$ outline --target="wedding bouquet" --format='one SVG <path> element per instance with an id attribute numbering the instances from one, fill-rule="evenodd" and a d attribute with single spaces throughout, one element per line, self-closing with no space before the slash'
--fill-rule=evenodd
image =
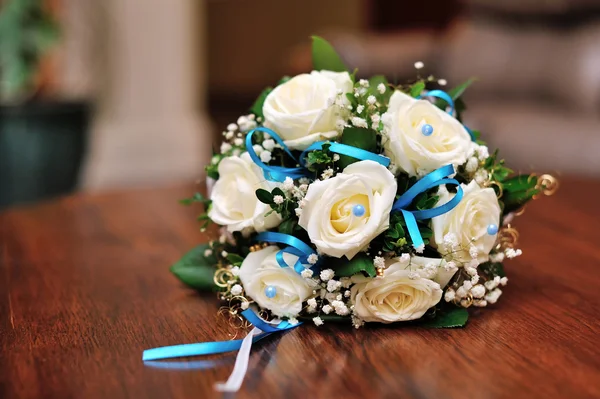
<path id="1" fill-rule="evenodd" d="M 477 132 L 460 123 L 465 106 L 460 97 L 473 80 L 445 92 L 445 80 L 419 74 L 410 84 L 394 85 L 381 76 L 358 80 L 355 71 L 350 73 L 329 43 L 313 36 L 313 72 L 281 79 L 275 87 L 264 89 L 248 113 L 227 127 L 222 145 L 207 167 L 209 195 L 196 194 L 184 203 L 202 202 L 207 211 L 199 217 L 205 229 L 211 222 L 221 226 L 219 238 L 195 248 L 170 269 L 186 284 L 199 290 L 216 290 L 223 306 L 219 312 L 229 317 L 233 328 L 255 327 L 248 339 L 294 327 L 306 321 L 318 326 L 332 322 L 347 322 L 358 328 L 367 323 L 410 323 L 431 327 L 459 327 L 466 324 L 469 306 L 484 307 L 497 302 L 507 281 L 502 263 L 523 253 L 515 246 L 518 235 L 511 223 L 527 202 L 541 193 L 551 194 L 558 186 L 553 176 L 515 175 L 494 152 L 490 153 Z M 176 351 L 161 348 L 147 351 L 146 360 L 201 353 L 183 345 Z M 241 340 L 229 350 L 244 348 Z M 418 61 L 415 66 L 420 73 L 424 65 Z"/>

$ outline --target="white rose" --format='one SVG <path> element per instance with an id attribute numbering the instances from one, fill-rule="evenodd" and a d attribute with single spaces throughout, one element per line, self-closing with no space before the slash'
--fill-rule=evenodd
<path id="1" fill-rule="evenodd" d="M 470 253 L 476 250 L 477 254 L 476 258 L 479 263 L 487 261 L 491 250 L 495 243 L 497 235 L 492 233 L 499 225 L 501 211 L 495 191 L 491 188 L 481 188 L 474 180 L 467 185 L 462 185 L 464 196 L 455 208 L 448 212 L 432 219 L 433 238 L 439 252 L 444 256 L 451 254 L 453 259 L 459 262 L 466 263 L 474 259 Z M 439 190 L 440 198 L 438 204 L 444 203 L 450 200 L 454 195 L 445 190 Z M 458 248 L 452 249 L 444 239 L 452 236 Z"/>
<path id="2" fill-rule="evenodd" d="M 276 260 L 276 255 L 279 250 L 278 246 L 269 246 L 258 251 L 249 253 L 240 267 L 239 276 L 246 293 L 261 307 L 269 310 L 274 314 L 280 317 L 292 317 L 298 315 L 302 308 L 302 303 L 312 296 L 314 287 L 310 284 L 310 280 L 304 279 L 292 268 L 288 267 L 282 268 Z M 284 252 L 284 260 L 290 265 L 295 263 L 298 257 Z"/>
<path id="3" fill-rule="evenodd" d="M 260 232 L 277 226 L 282 218 L 275 211 L 265 218 L 265 214 L 271 210 L 270 206 L 260 202 L 256 196 L 255 191 L 260 188 L 270 191 L 275 187 L 275 183 L 266 180 L 261 169 L 251 160 L 248 154 L 244 153 L 241 157 L 233 156 L 223 159 L 218 166 L 219 178 L 212 188 L 210 197 L 212 202 L 208 215 L 213 222 L 227 227 L 229 232 L 240 231 L 248 232 L 255 231 Z"/>
<path id="4" fill-rule="evenodd" d="M 391 161 L 411 176 L 427 173 L 448 164 L 461 165 L 465 163 L 471 147 L 471 141 L 470 136 L 462 124 L 454 118 L 428 101 L 415 99 L 399 91 L 395 91 L 390 99 L 388 111 L 382 117 L 386 136 L 383 141 L 384 151 Z M 425 135 L 423 129 L 426 124 L 432 129 L 431 135 Z"/>
<path id="5" fill-rule="evenodd" d="M 351 288 L 351 300 L 354 305 L 354 315 L 367 322 L 375 322 L 388 323 L 418 319 L 422 317 L 428 309 L 437 304 L 442 296 L 442 290 L 440 284 L 427 278 L 421 277 L 414 278 L 410 269 L 402 262 L 394 262 L 385 270 L 383 277 L 370 278 L 360 275 L 353 276 L 351 280 L 355 283 Z"/>
<path id="6" fill-rule="evenodd" d="M 337 136 L 336 122 L 340 117 L 340 107 L 334 104 L 340 90 L 344 93 L 351 92 L 353 86 L 349 74 L 345 72 L 339 73 L 328 71 L 313 71 L 309 74 L 301 74 L 278 86 L 268 95 L 264 103 L 263 110 L 265 121 L 264 125 L 274 130 L 283 140 L 290 149 L 304 150 L 311 144 L 320 140 L 331 139 Z M 341 94 L 343 100 L 345 95 Z"/>
<path id="7" fill-rule="evenodd" d="M 388 228 L 390 211 L 396 194 L 397 186 L 395 178 L 387 168 L 373 161 L 366 160 L 351 164 L 341 173 L 330 179 L 315 182 L 310 185 L 304 200 L 305 204 L 298 222 L 307 232 L 312 242 L 319 251 L 327 255 L 340 258 L 344 255 L 351 260 L 358 252 L 366 248 L 373 239 Z"/>

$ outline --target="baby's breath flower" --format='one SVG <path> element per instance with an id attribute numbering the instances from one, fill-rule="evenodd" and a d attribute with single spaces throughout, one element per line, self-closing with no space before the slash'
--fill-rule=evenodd
<path id="1" fill-rule="evenodd" d="M 356 109 L 356 111 L 359 115 L 360 114 L 362 113 L 364 109 L 364 105 L 358 105 Z"/>
<path id="2" fill-rule="evenodd" d="M 321 175 L 322 180 L 326 180 L 333 176 L 334 170 L 331 168 L 327 168 Z"/>
<path id="3" fill-rule="evenodd" d="M 227 128 L 228 131 L 234 131 L 238 129 L 238 126 L 236 124 L 232 123 L 228 125 Z"/>
<path id="4" fill-rule="evenodd" d="M 334 277 L 334 271 L 331 269 L 325 269 L 320 272 L 320 279 L 325 282 L 329 281 L 330 280 Z"/>
<path id="5" fill-rule="evenodd" d="M 294 182 L 292 178 L 288 176 L 287 176 L 284 181 L 283 184 L 283 190 L 289 191 L 293 189 L 294 187 Z"/>
<path id="6" fill-rule="evenodd" d="M 376 103 L 376 99 L 375 96 L 371 95 L 367 97 L 367 103 L 370 105 L 372 105 Z"/>
<path id="7" fill-rule="evenodd" d="M 310 254 L 307 259 L 308 263 L 312 265 L 316 264 L 318 261 L 318 255 L 313 253 L 314 254 Z"/>
<path id="8" fill-rule="evenodd" d="M 368 80 L 364 79 L 360 79 L 359 81 L 359 85 L 366 88 L 369 87 L 369 83 Z"/>
<path id="9" fill-rule="evenodd" d="M 304 278 L 311 278 L 313 275 L 313 271 L 310 269 L 307 268 L 303 270 L 302 269 L 301 276 Z"/>
<path id="10" fill-rule="evenodd" d="M 379 85 L 378 83 L 377 90 L 378 90 L 380 94 L 384 94 L 386 90 L 386 85 L 384 83 L 380 83 Z"/>
<path id="11" fill-rule="evenodd" d="M 214 252 L 210 249 L 206 249 L 204 252 L 204 256 L 207 257 L 211 256 L 213 253 Z"/>
<path id="12" fill-rule="evenodd" d="M 414 63 L 414 67 L 417 69 L 422 69 L 424 67 L 424 63 L 422 61 L 418 61 Z"/>
<path id="13" fill-rule="evenodd" d="M 224 132 L 224 135 L 227 140 L 231 140 L 234 136 L 235 135 L 233 131 L 226 131 L 228 132 Z"/>
<path id="14" fill-rule="evenodd" d="M 438 79 L 437 83 L 441 86 L 443 86 L 447 85 L 447 83 L 446 79 Z"/>
<path id="15" fill-rule="evenodd" d="M 263 146 L 265 150 L 271 151 L 273 150 L 275 145 L 275 141 L 272 139 L 267 139 L 263 141 L 262 146 Z"/>
<path id="16" fill-rule="evenodd" d="M 327 314 L 331 313 L 332 310 L 333 312 L 333 307 L 328 304 L 322 307 L 322 309 L 323 313 Z"/>
<path id="17" fill-rule="evenodd" d="M 312 319 L 314 323 L 316 326 L 320 326 L 324 324 L 324 321 L 319 317 L 315 317 Z"/>
<path id="18" fill-rule="evenodd" d="M 384 268 L 385 266 L 385 260 L 383 257 L 377 256 L 374 259 L 373 263 L 376 268 Z"/>
<path id="19" fill-rule="evenodd" d="M 223 144 L 222 142 L 220 149 L 221 153 L 225 153 L 229 152 L 232 148 L 231 144 L 224 142 Z"/>
<path id="20" fill-rule="evenodd" d="M 284 201 L 284 200 L 283 196 L 279 195 L 275 195 L 273 198 L 273 202 L 278 205 L 283 203 Z"/>
<path id="21" fill-rule="evenodd" d="M 265 150 L 260 154 L 260 158 L 262 162 L 267 163 L 271 161 L 272 157 L 272 155 L 270 151 Z M 263 145 L 264 147 L 264 142 Z"/>
<path id="22" fill-rule="evenodd" d="M 242 285 L 236 284 L 231 287 L 231 294 L 235 296 L 237 296 L 241 294 L 243 290 L 241 286 Z"/>
<path id="23" fill-rule="evenodd" d="M 244 142 L 245 141 L 241 138 L 236 138 L 234 141 L 234 145 L 238 146 L 242 146 Z"/>

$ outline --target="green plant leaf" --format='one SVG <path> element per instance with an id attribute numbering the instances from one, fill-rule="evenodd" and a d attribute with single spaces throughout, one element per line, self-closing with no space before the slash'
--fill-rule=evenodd
<path id="1" fill-rule="evenodd" d="M 313 69 L 318 71 L 323 70 L 327 70 L 337 72 L 347 72 L 348 69 L 338 54 L 330 43 L 324 39 L 318 36 L 312 36 L 312 53 Z"/>
<path id="2" fill-rule="evenodd" d="M 256 191 L 256 195 L 259 200 L 261 202 L 269 205 L 274 204 L 273 197 L 273 193 L 272 195 L 269 191 L 262 189 L 257 189 Z"/>
<path id="3" fill-rule="evenodd" d="M 345 257 L 339 258 L 329 258 L 328 261 L 334 271 L 336 276 L 341 277 L 349 277 L 361 272 L 370 277 L 376 277 L 376 270 L 372 259 L 364 253 L 359 253 L 349 260 Z"/>
<path id="4" fill-rule="evenodd" d="M 264 103 L 268 95 L 273 89 L 272 87 L 267 87 L 261 92 L 259 96 L 251 107 L 250 112 L 254 114 L 258 117 L 264 118 L 263 109 Z"/>
<path id="5" fill-rule="evenodd" d="M 448 91 L 448 93 L 453 100 L 457 100 L 465 91 L 470 85 L 476 81 L 476 79 L 474 78 L 470 78 L 465 82 L 455 87 Z"/>
<path id="6" fill-rule="evenodd" d="M 292 219 L 287 219 L 289 220 L 284 220 L 278 227 L 279 232 L 284 234 L 293 235 L 294 230 L 296 226 L 296 221 Z"/>
<path id="7" fill-rule="evenodd" d="M 343 132 L 341 140 L 341 143 L 366 150 L 366 151 L 375 152 L 377 151 L 377 133 L 373 130 L 365 128 L 351 127 L 346 127 Z M 351 164 L 359 161 L 359 159 L 344 155 L 340 155 L 339 166 L 342 169 Z"/>
<path id="8" fill-rule="evenodd" d="M 421 94 L 425 88 L 425 82 L 423 81 L 419 81 L 415 83 L 410 87 L 410 95 L 415 98 L 421 95 Z"/>
<path id="9" fill-rule="evenodd" d="M 217 261 L 214 254 L 208 257 L 204 256 L 206 250 L 210 248 L 209 244 L 203 244 L 196 247 L 187 253 L 177 262 L 171 266 L 170 271 L 182 282 L 192 288 L 204 291 L 209 291 L 213 289 L 215 285 L 213 280 L 215 268 Z"/>
<path id="10" fill-rule="evenodd" d="M 230 252 L 227 256 L 227 260 L 233 265 L 236 266 L 240 266 L 242 263 L 244 259 L 243 257 L 237 254 L 231 253 Z"/>
<path id="11" fill-rule="evenodd" d="M 504 180 L 502 184 L 503 190 L 502 200 L 504 204 L 504 214 L 514 211 L 520 208 L 533 198 L 533 196 L 539 193 L 539 190 L 536 188 L 537 184 L 537 178 L 533 175 L 523 174 Z"/>
<path id="12" fill-rule="evenodd" d="M 430 328 L 454 328 L 463 327 L 466 325 L 468 318 L 468 311 L 464 308 L 453 308 L 443 311 L 439 311 L 433 319 L 424 321 L 418 324 L 420 326 Z"/>

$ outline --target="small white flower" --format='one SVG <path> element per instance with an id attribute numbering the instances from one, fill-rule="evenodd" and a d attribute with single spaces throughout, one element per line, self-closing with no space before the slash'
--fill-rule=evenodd
<path id="1" fill-rule="evenodd" d="M 315 317 L 312 319 L 314 323 L 316 326 L 320 326 L 324 324 L 324 321 L 319 317 Z"/>
<path id="2" fill-rule="evenodd" d="M 384 94 L 386 90 L 386 87 L 384 83 L 380 83 L 377 87 L 377 91 L 378 90 L 380 94 Z"/>
<path id="3" fill-rule="evenodd" d="M 344 297 L 347 298 L 351 296 L 351 292 L 350 290 L 346 290 L 344 293 Z"/>
<path id="4" fill-rule="evenodd" d="M 477 307 L 486 307 L 487 305 L 487 301 L 481 299 L 477 299 L 473 301 L 473 305 Z"/>
<path id="5" fill-rule="evenodd" d="M 377 256 L 374 259 L 373 263 L 376 268 L 384 268 L 385 266 L 385 260 L 383 257 Z"/>
<path id="6" fill-rule="evenodd" d="M 497 288 L 485 295 L 485 299 L 488 303 L 492 304 L 496 303 L 499 297 L 501 296 L 502 292 L 501 290 Z"/>
<path id="7" fill-rule="evenodd" d="M 335 309 L 336 314 L 340 315 L 341 316 L 345 316 L 349 314 L 350 312 L 348 308 L 345 304 L 342 303 L 340 306 L 336 306 Z"/>
<path id="8" fill-rule="evenodd" d="M 322 307 L 322 309 L 323 313 L 327 314 L 331 313 L 332 310 L 333 312 L 333 307 L 329 305 L 326 305 Z"/>
<path id="9" fill-rule="evenodd" d="M 376 103 L 376 99 L 375 96 L 371 95 L 367 97 L 367 103 L 370 105 L 372 105 Z"/>
<path id="10" fill-rule="evenodd" d="M 330 280 L 334 277 L 334 271 L 331 269 L 325 269 L 320 272 L 320 279 L 325 282 L 329 281 Z"/>
<path id="11" fill-rule="evenodd" d="M 236 138 L 234 141 L 234 145 L 238 146 L 242 146 L 244 142 L 245 141 L 241 138 Z"/>
<path id="12" fill-rule="evenodd" d="M 479 282 L 480 278 L 480 276 L 479 275 L 476 275 L 472 276 L 471 280 L 470 280 L 473 285 L 475 285 Z"/>
<path id="13" fill-rule="evenodd" d="M 360 79 L 359 81 L 359 85 L 366 88 L 369 87 L 369 83 L 368 80 L 364 79 Z"/>
<path id="14" fill-rule="evenodd" d="M 224 250 L 221 252 L 221 256 L 224 258 L 227 258 L 228 254 L 228 252 Z"/>
<path id="15" fill-rule="evenodd" d="M 424 63 L 420 61 L 418 61 L 414 63 L 414 67 L 417 69 L 422 69 L 424 67 Z"/>
<path id="16" fill-rule="evenodd" d="M 466 297 L 468 292 L 465 288 L 461 286 L 456 291 L 456 295 L 459 297 L 457 298 L 462 298 Z"/>
<path id="17" fill-rule="evenodd" d="M 236 277 L 240 275 L 239 274 L 240 268 L 238 266 L 234 266 L 231 270 L 232 275 Z"/>
<path id="18" fill-rule="evenodd" d="M 223 144 L 222 142 L 220 149 L 221 153 L 225 153 L 229 152 L 232 148 L 231 144 L 224 142 Z"/>
<path id="19" fill-rule="evenodd" d="M 280 195 L 275 195 L 273 198 L 273 202 L 278 205 L 283 203 L 284 201 L 284 197 Z"/>
<path id="20" fill-rule="evenodd" d="M 466 267 L 465 270 L 470 276 L 474 276 L 477 275 L 477 269 L 474 267 Z"/>
<path id="21" fill-rule="evenodd" d="M 479 162 L 477 158 L 473 157 L 472 157 L 468 159 L 468 160 L 465 167 L 466 172 L 471 174 L 475 172 L 478 168 L 479 166 Z"/>
<path id="22" fill-rule="evenodd" d="M 480 145 L 477 149 L 476 151 L 478 155 L 478 157 L 480 161 L 485 161 L 488 157 L 489 159 L 489 151 L 487 146 Z"/>
<path id="23" fill-rule="evenodd" d="M 491 291 L 496 288 L 498 284 L 493 280 L 489 280 L 484 283 L 484 284 L 486 288 L 490 291 Z"/>
<path id="24" fill-rule="evenodd" d="M 214 252 L 210 249 L 206 249 L 204 252 L 204 256 L 207 257 L 211 256 L 213 253 Z"/>
<path id="25" fill-rule="evenodd" d="M 274 149 L 275 145 L 275 141 L 272 139 L 267 139 L 263 141 L 262 146 L 263 146 L 265 150 L 271 151 Z"/>
<path id="26" fill-rule="evenodd" d="M 412 271 L 408 273 L 408 278 L 412 280 L 417 280 L 421 278 L 420 274 L 417 272 Z"/>
<path id="27" fill-rule="evenodd" d="M 283 190 L 288 191 L 292 190 L 294 187 L 294 182 L 292 178 L 288 176 L 287 176 L 284 181 L 283 184 Z"/>
<path id="28" fill-rule="evenodd" d="M 226 242 L 227 238 L 228 237 L 224 234 L 221 234 L 219 237 L 219 241 L 222 245 L 223 244 Z"/>
<path id="29" fill-rule="evenodd" d="M 334 172 L 335 171 L 331 168 L 329 168 L 325 170 L 321 175 L 322 180 L 326 180 L 332 177 Z"/>
<path id="30" fill-rule="evenodd" d="M 371 120 L 373 124 L 374 125 L 378 125 L 381 119 L 380 115 L 378 114 L 374 114 L 371 116 Z"/>
<path id="31" fill-rule="evenodd" d="M 300 184 L 299 188 L 302 192 L 306 192 L 307 191 L 309 186 L 307 185 L 309 184 Z M 335 157 L 335 155 L 338 155 L 336 154 L 334 154 L 334 159 Z"/>
<path id="32" fill-rule="evenodd" d="M 310 254 L 307 259 L 308 263 L 312 265 L 316 264 L 318 261 L 318 255 L 313 253 L 314 254 Z"/>
<path id="33" fill-rule="evenodd" d="M 301 276 L 304 278 L 311 278 L 313 275 L 313 271 L 310 269 L 307 268 L 303 270 L 302 269 Z"/>
<path id="34" fill-rule="evenodd" d="M 447 83 L 446 79 L 438 79 L 437 83 L 441 86 L 443 86 L 447 85 Z"/>
<path id="35" fill-rule="evenodd" d="M 445 271 L 451 272 L 449 271 L 456 270 L 457 268 L 456 263 L 453 261 L 448 261 L 450 262 L 446 262 L 446 263 L 444 266 Z"/>
<path id="36" fill-rule="evenodd" d="M 499 253 L 492 254 L 490 255 L 490 259 L 491 261 L 496 263 L 501 262 L 504 260 L 505 256 L 503 252 L 497 252 Z"/>
<path id="37" fill-rule="evenodd" d="M 336 153 L 334 154 L 333 155 L 333 161 L 335 162 L 339 161 L 340 157 L 340 155 Z"/>
<path id="38" fill-rule="evenodd" d="M 238 129 L 238 126 L 236 124 L 232 123 L 228 125 L 227 128 L 228 131 L 234 131 Z"/>
<path id="39" fill-rule="evenodd" d="M 368 126 L 366 120 L 362 118 L 358 117 L 352 117 L 351 120 L 352 124 L 356 127 L 358 127 L 367 128 Z"/>
<path id="40" fill-rule="evenodd" d="M 450 288 L 445 292 L 444 298 L 446 302 L 450 302 L 454 300 L 456 295 L 454 290 Z"/>
<path id="41" fill-rule="evenodd" d="M 489 178 L 489 174 L 486 170 L 482 169 L 480 169 L 475 173 L 474 180 L 481 186 L 483 186 Z"/>
<path id="42" fill-rule="evenodd" d="M 327 283 L 327 291 L 329 292 L 333 292 L 337 290 L 341 287 L 341 282 L 339 281 L 333 280 L 329 280 Z"/>
<path id="43" fill-rule="evenodd" d="M 352 316 L 352 322 L 353 326 L 357 329 L 364 325 L 364 320 L 361 319 L 355 316 Z"/>
<path id="44" fill-rule="evenodd" d="M 470 280 L 467 280 L 463 282 L 463 286 L 467 291 L 472 290 L 470 289 L 474 286 L 473 285 Z"/>
<path id="45" fill-rule="evenodd" d="M 227 131 L 224 135 L 227 140 L 231 140 L 234 136 L 236 134 L 232 131 Z"/>
<path id="46" fill-rule="evenodd" d="M 292 317 L 288 319 L 288 322 L 292 325 L 296 325 L 300 322 L 294 317 Z"/>
<path id="47" fill-rule="evenodd" d="M 484 286 L 480 284 L 476 284 L 471 290 L 473 297 L 478 298 L 482 298 L 485 294 L 486 290 Z"/>
<path id="48" fill-rule="evenodd" d="M 263 151 L 263 147 L 257 144 L 254 144 L 256 145 L 252 145 L 254 146 L 252 147 L 255 153 L 261 155 L 259 154 Z"/>
<path id="49" fill-rule="evenodd" d="M 421 244 L 421 245 L 414 247 L 414 248 L 417 253 L 422 253 L 424 252 L 424 248 L 425 248 L 424 244 Z M 414 244 L 412 245 L 414 246 Z"/>
<path id="50" fill-rule="evenodd" d="M 358 105 L 356 109 L 356 111 L 359 115 L 360 114 L 362 113 L 364 109 L 364 105 Z"/>
<path id="51" fill-rule="evenodd" d="M 500 284 L 503 286 L 505 286 L 508 282 L 508 278 L 506 277 L 502 277 L 500 280 Z"/>
<path id="52" fill-rule="evenodd" d="M 272 155 L 270 151 L 265 150 L 260 154 L 260 158 L 262 162 L 267 163 L 271 161 L 272 157 Z M 263 145 L 264 147 L 264 142 Z"/>
<path id="53" fill-rule="evenodd" d="M 236 284 L 231 287 L 231 294 L 235 296 L 236 296 L 240 295 L 243 291 L 242 286 L 238 284 Z"/>
<path id="54" fill-rule="evenodd" d="M 516 249 L 510 248 L 509 248 L 505 250 L 505 254 L 507 258 L 512 259 L 521 255 L 522 255 L 522 250 L 520 249 L 514 250 Z"/>
<path id="55" fill-rule="evenodd" d="M 311 298 L 307 300 L 308 307 L 309 306 L 315 308 L 317 307 L 317 303 L 315 298 Z"/>
<path id="56" fill-rule="evenodd" d="M 472 259 L 477 259 L 479 255 L 479 251 L 477 247 L 475 245 L 471 245 L 469 249 L 469 253 Z"/>

